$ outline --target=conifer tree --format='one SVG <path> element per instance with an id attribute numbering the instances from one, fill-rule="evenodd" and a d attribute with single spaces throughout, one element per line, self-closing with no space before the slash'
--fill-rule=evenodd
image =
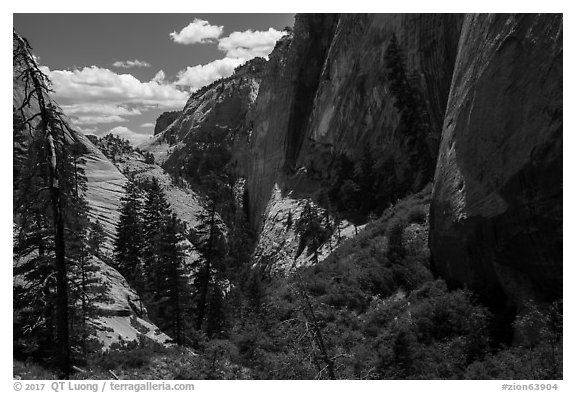
<path id="1" fill-rule="evenodd" d="M 170 206 L 159 183 L 157 178 L 153 177 L 149 182 L 144 185 L 145 191 L 145 199 L 142 211 L 142 224 L 143 236 L 145 240 L 143 247 L 143 268 L 146 273 L 146 290 L 149 296 L 153 296 L 154 290 L 159 284 L 158 282 L 161 278 L 158 271 L 159 265 L 159 258 L 161 250 L 161 243 L 162 235 L 166 225 L 167 219 L 171 214 Z"/>
<path id="2" fill-rule="evenodd" d="M 314 254 L 314 261 L 318 264 L 318 250 L 323 243 L 329 238 L 331 230 L 322 222 L 324 221 L 317 208 L 316 209 L 308 200 L 299 219 L 296 223 L 295 229 L 300 238 L 298 253 L 301 253 L 305 247 L 308 247 L 308 251 Z"/>
<path id="3" fill-rule="evenodd" d="M 225 269 L 225 257 L 227 253 L 225 236 L 217 220 L 217 206 L 221 201 L 225 185 L 218 176 L 211 174 L 203 178 L 204 187 L 208 191 L 209 201 L 208 211 L 199 213 L 197 218 L 201 224 L 197 229 L 192 242 L 205 259 L 195 266 L 194 286 L 197 291 L 198 297 L 196 308 L 196 322 L 195 326 L 196 330 L 201 330 L 209 307 L 209 294 L 212 289 L 219 290 L 219 277 Z"/>
<path id="4" fill-rule="evenodd" d="M 143 235 L 142 218 L 141 220 L 142 208 L 140 190 L 134 181 L 130 180 L 125 185 L 125 193 L 121 200 L 122 204 L 116 238 L 114 248 L 114 259 L 115 265 L 119 272 L 139 291 L 143 289 L 143 276 L 142 269 L 143 259 L 142 252 L 145 242 Z"/>
<path id="5" fill-rule="evenodd" d="M 105 235 L 104 229 L 100 221 L 96 220 L 90 224 L 89 233 L 87 243 L 89 253 L 102 259 L 101 247 L 104 241 Z"/>
<path id="6" fill-rule="evenodd" d="M 185 261 L 185 249 L 183 245 L 184 239 L 185 226 L 173 212 L 170 216 L 166 216 L 160 241 L 157 273 L 159 277 L 154 293 L 153 307 L 155 311 L 155 318 L 160 328 L 171 336 L 176 344 L 181 345 L 185 343 L 186 332 L 189 328 L 191 301 L 191 290 L 189 282 L 190 270 Z"/>
<path id="7" fill-rule="evenodd" d="M 20 274 L 27 282 L 15 290 L 15 306 L 23 307 L 24 311 L 15 319 L 15 323 L 23 323 L 24 332 L 33 335 L 45 333 L 47 338 L 36 340 L 44 343 L 42 347 L 49 352 L 54 349 L 62 377 L 66 378 L 70 371 L 69 302 L 68 295 L 69 261 L 74 258 L 73 252 L 67 254 L 68 233 L 72 232 L 75 225 L 80 229 L 85 222 L 85 210 L 82 206 L 82 197 L 71 184 L 80 184 L 74 180 L 75 172 L 70 165 L 70 143 L 64 134 L 72 135 L 58 108 L 49 101 L 48 95 L 50 82 L 34 59 L 27 41 L 14 33 L 14 46 L 13 57 L 14 69 L 21 70 L 16 77 L 23 86 L 23 101 L 15 111 L 14 134 L 29 134 L 26 156 L 15 160 L 15 164 L 22 167 L 14 172 L 19 176 L 14 181 L 14 192 L 15 202 L 14 213 L 17 230 L 14 250 L 17 263 L 14 274 Z M 24 149 L 20 144 L 15 151 L 21 153 Z M 23 142 L 23 138 L 18 138 L 18 142 Z M 39 308 L 29 308 L 35 304 Z"/>

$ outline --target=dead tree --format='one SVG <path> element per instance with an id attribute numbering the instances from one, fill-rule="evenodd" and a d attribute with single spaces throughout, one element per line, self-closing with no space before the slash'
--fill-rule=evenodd
<path id="1" fill-rule="evenodd" d="M 296 267 L 296 258 L 292 266 L 298 278 L 300 289 L 300 293 L 306 309 L 308 313 L 304 312 L 304 316 L 307 320 L 308 324 L 312 326 L 312 337 L 320 352 L 319 358 L 324 362 L 325 366 L 321 369 L 315 358 L 316 365 L 319 370 L 319 375 L 325 370 L 327 371 L 329 379 L 334 380 L 336 379 L 335 370 L 334 358 L 329 356 L 328 352 L 322 332 L 307 291 L 305 285 L 304 281 L 299 271 Z"/>

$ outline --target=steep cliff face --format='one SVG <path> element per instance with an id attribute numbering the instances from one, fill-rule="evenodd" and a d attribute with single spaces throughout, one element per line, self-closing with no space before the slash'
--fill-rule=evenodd
<path id="1" fill-rule="evenodd" d="M 315 93 L 324 62 L 338 19 L 336 15 L 308 15 L 297 15 L 292 35 L 279 40 L 266 68 L 254 109 L 248 115 L 248 121 L 252 128 L 247 156 L 241 164 L 246 174 L 250 208 L 251 221 L 255 227 L 259 227 L 263 220 L 262 216 L 270 199 L 275 184 L 282 181 L 284 168 L 295 162 L 305 135 L 303 131 L 312 108 Z"/>
<path id="2" fill-rule="evenodd" d="M 375 14 L 369 15 L 342 15 L 326 61 L 309 126 L 306 131 L 305 144 L 299 156 L 299 165 L 319 164 L 321 168 L 327 169 L 317 158 L 318 145 L 329 146 L 331 151 L 345 153 L 353 157 L 358 156 L 367 144 L 372 150 L 381 151 L 386 157 L 380 156 L 381 160 L 392 159 L 395 163 L 398 184 L 404 182 L 406 177 L 415 177 L 407 172 L 414 171 L 429 172 L 437 150 L 457 46 L 461 23 L 461 16 L 445 14 Z M 423 134 L 418 136 L 426 146 L 430 161 L 423 162 L 416 168 L 410 166 L 409 159 L 414 152 L 406 142 L 409 133 L 414 131 L 405 122 L 401 100 L 410 98 L 415 106 L 413 115 L 419 117 L 423 127 Z"/>
<path id="3" fill-rule="evenodd" d="M 382 179 L 377 186 L 382 206 L 410 191 L 415 191 L 431 180 L 457 47 L 462 17 L 453 15 L 385 15 L 297 16 L 292 40 L 281 41 L 272 55 L 252 117 L 254 125 L 251 143 L 251 158 L 248 182 L 253 223 L 259 227 L 275 182 L 285 191 L 292 189 L 310 193 L 322 182 L 331 186 L 336 194 L 343 179 L 336 169 L 342 156 L 356 163 L 367 150 L 377 159 L 377 169 Z M 314 55 L 306 51 L 313 47 L 310 41 L 314 42 Z"/>
<path id="4" fill-rule="evenodd" d="M 527 298 L 550 300 L 562 297 L 562 15 L 468 15 L 464 22 L 450 94 L 435 177 L 431 215 L 431 243 L 435 270 L 449 281 L 469 286 L 496 303 L 505 298 L 517 305 Z"/>

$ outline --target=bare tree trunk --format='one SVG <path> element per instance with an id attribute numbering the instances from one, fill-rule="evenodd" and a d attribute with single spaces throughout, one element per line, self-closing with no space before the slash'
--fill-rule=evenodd
<path id="1" fill-rule="evenodd" d="M 328 375 L 329 379 L 334 380 L 336 379 L 334 368 L 334 360 L 329 356 L 318 321 L 315 314 L 307 292 L 305 287 L 304 282 L 298 270 L 296 270 L 297 277 L 298 277 L 301 289 L 301 293 L 304 300 L 307 308 L 310 315 L 311 323 L 313 329 L 315 341 L 320 351 L 322 360 L 325 362 Z"/>

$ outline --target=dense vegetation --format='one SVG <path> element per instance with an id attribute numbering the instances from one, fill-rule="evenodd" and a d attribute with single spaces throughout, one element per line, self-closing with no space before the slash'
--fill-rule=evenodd
<path id="1" fill-rule="evenodd" d="M 562 367 L 562 303 L 556 303 L 548 307 L 529 303 L 513 324 L 518 336 L 514 343 L 501 342 L 495 334 L 497 321 L 472 293 L 464 289 L 449 289 L 443 281 L 434 278 L 428 269 L 429 255 L 427 244 L 427 209 L 430 191 L 428 187 L 422 192 L 399 202 L 370 224 L 356 237 L 343 243 L 326 259 L 313 266 L 301 269 L 290 277 L 270 277 L 257 270 L 249 269 L 236 270 L 231 290 L 222 292 L 217 313 L 213 313 L 211 325 L 217 323 L 217 330 L 207 323 L 189 328 L 185 334 L 189 340 L 183 346 L 165 348 L 144 339 L 137 343 L 119 344 L 91 360 L 88 373 L 78 376 L 82 378 L 107 378 L 107 368 L 123 378 L 146 379 L 150 378 L 321 379 L 333 378 L 370 379 L 534 378 L 539 379 L 560 378 Z M 310 215 L 294 223 L 310 230 L 310 222 L 321 223 Z"/>

